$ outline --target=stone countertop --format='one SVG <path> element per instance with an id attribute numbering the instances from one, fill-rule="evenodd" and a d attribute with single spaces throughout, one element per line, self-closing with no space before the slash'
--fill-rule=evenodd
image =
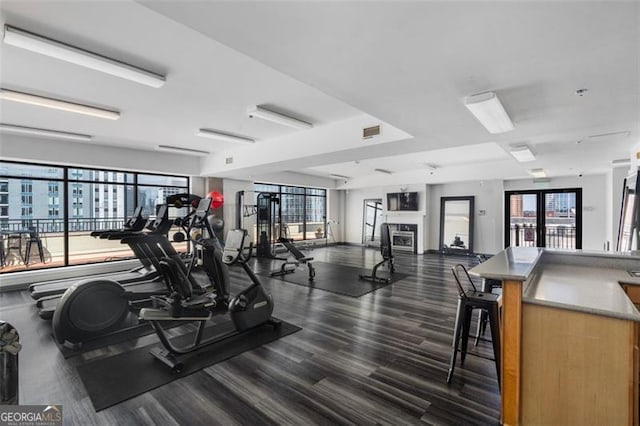
<path id="1" fill-rule="evenodd" d="M 545 263 L 530 283 L 526 284 L 523 293 L 523 302 L 595 314 L 640 322 L 640 314 L 634 305 L 621 287 L 621 283 L 640 284 L 640 280 L 631 278 L 624 270 L 606 268 Z"/>
<path id="2" fill-rule="evenodd" d="M 483 278 L 487 278 L 499 280 L 508 280 L 525 281 L 533 271 L 544 251 L 542 248 L 535 248 L 523 247 L 513 248 L 509 247 L 489 259 L 485 262 L 476 266 L 469 271 L 471 275 Z"/>
<path id="3" fill-rule="evenodd" d="M 579 311 L 640 322 L 640 314 L 622 288 L 620 284 L 640 285 L 640 277 L 632 277 L 627 270 L 640 270 L 640 257 L 635 255 L 598 252 L 586 252 L 579 250 L 549 250 L 538 248 L 508 248 L 490 259 L 470 270 L 470 274 L 478 277 L 505 280 L 523 281 L 523 302 Z"/>

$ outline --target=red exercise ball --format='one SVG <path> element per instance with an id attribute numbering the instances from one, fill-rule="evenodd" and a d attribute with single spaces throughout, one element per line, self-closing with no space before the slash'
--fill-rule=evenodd
<path id="1" fill-rule="evenodd" d="M 224 204 L 224 195 L 217 191 L 212 191 L 207 194 L 206 198 L 210 198 L 211 200 L 211 208 L 216 209 L 220 207 Z"/>

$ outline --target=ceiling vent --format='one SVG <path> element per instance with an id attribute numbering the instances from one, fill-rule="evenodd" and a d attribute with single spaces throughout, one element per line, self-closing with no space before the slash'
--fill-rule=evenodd
<path id="1" fill-rule="evenodd" d="M 233 162 L 233 157 L 226 157 L 225 160 L 225 164 L 232 164 Z"/>
<path id="2" fill-rule="evenodd" d="M 363 129 L 362 135 L 363 139 L 369 139 L 380 135 L 381 133 L 381 126 L 379 125 L 378 125 L 370 127 L 364 128 Z"/>

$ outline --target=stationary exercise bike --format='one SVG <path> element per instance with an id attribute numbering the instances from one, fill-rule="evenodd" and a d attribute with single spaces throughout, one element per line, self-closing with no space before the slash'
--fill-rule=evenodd
<path id="1" fill-rule="evenodd" d="M 203 267 L 212 281 L 213 289 L 203 294 L 195 293 L 188 278 L 188 271 L 178 262 L 170 258 L 164 259 L 159 263 L 170 295 L 165 297 L 154 297 L 157 308 L 144 308 L 140 310 L 140 319 L 149 321 L 157 334 L 164 349 L 157 347 L 149 351 L 152 355 L 177 372 L 181 371 L 184 365 L 184 355 L 237 335 L 264 324 L 280 327 L 281 322 L 271 316 L 274 308 L 272 296 L 267 292 L 251 268 L 246 265 L 252 254 L 252 244 L 249 248 L 249 253 L 245 255 L 244 246 L 247 235 L 247 230 L 238 229 L 229 231 L 222 254 L 216 238 L 201 239 L 196 242 L 203 247 Z M 199 322 L 193 343 L 185 346 L 176 346 L 168 338 L 161 323 L 173 321 Z M 252 281 L 250 286 L 231 298 L 229 292 L 229 277 L 227 265 L 239 263 Z M 203 335 L 207 321 L 214 317 L 228 312 L 236 330 L 203 340 Z"/>

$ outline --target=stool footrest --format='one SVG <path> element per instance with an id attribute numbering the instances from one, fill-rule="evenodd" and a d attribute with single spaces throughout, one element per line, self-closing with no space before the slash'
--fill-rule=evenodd
<path id="1" fill-rule="evenodd" d="M 466 355 L 470 355 L 474 356 L 488 360 L 493 361 L 495 361 L 495 358 L 485 355 L 484 355 L 469 351 L 466 351 Z M 458 352 L 462 353 L 462 351 L 461 349 L 457 349 Z"/>

